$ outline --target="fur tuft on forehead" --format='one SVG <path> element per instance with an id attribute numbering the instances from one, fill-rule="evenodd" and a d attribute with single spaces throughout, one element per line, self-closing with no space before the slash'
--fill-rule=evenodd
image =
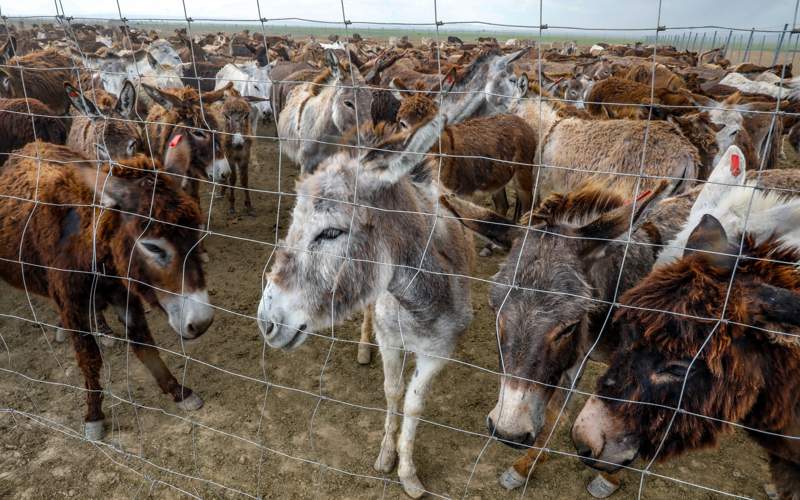
<path id="1" fill-rule="evenodd" d="M 567 194 L 559 193 L 552 194 L 530 213 L 523 215 L 520 224 L 525 226 L 529 223 L 534 226 L 542 224 L 551 227 L 562 225 L 570 225 L 581 226 L 595 219 L 600 215 L 620 207 L 632 201 L 628 199 L 622 189 L 600 179 L 589 179 Z"/>

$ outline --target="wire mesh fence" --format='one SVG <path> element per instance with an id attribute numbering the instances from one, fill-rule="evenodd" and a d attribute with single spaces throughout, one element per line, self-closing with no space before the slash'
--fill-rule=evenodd
<path id="1" fill-rule="evenodd" d="M 193 18 L 183 2 L 182 17 L 128 18 L 118 2 L 116 18 L 73 18 L 60 3 L 36 16 L 4 16 L 0 127 L 7 140 L 0 169 L 0 338 L 4 464 L 0 493 L 11 496 L 386 497 L 582 496 L 591 493 L 656 498 L 795 494 L 794 428 L 797 276 L 795 138 L 797 84 L 791 72 L 799 38 L 794 18 L 781 29 L 663 25 L 661 1 L 650 20 L 625 29 L 548 25 L 540 3 L 538 18 L 515 24 L 443 19 L 434 0 L 432 20 L 422 23 L 359 19 L 342 0 L 341 19 L 271 18 L 267 4 L 228 18 Z M 683 453 L 719 441 L 721 448 Z"/>

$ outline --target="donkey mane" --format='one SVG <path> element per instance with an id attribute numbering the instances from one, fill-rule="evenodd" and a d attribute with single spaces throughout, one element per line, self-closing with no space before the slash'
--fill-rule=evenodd
<path id="1" fill-rule="evenodd" d="M 533 225 L 543 224 L 548 227 L 554 227 L 560 225 L 583 225 L 593 220 L 603 213 L 610 211 L 624 205 L 627 201 L 623 190 L 606 181 L 589 178 L 573 190 L 566 193 L 554 193 L 547 197 L 537 208 L 522 217 L 520 224 L 527 225 L 529 221 Z"/>
<path id="2" fill-rule="evenodd" d="M 467 66 L 463 73 L 457 76 L 457 83 L 461 81 L 468 81 L 479 68 L 481 68 L 484 62 L 493 57 L 504 55 L 498 47 L 494 47 L 487 50 L 481 51 L 479 55 Z"/>
<path id="3" fill-rule="evenodd" d="M 800 274 L 794 265 L 774 262 L 797 262 L 800 258 L 800 248 L 786 245 L 780 238 L 772 237 L 759 244 L 755 235 L 746 232 L 743 241 L 742 255 L 747 257 L 739 260 L 734 281 L 731 287 L 725 319 L 717 325 L 728 290 L 731 269 L 724 265 L 714 264 L 707 254 L 693 253 L 670 265 L 657 268 L 645 279 L 622 296 L 620 303 L 636 307 L 623 307 L 615 316 L 615 320 L 637 325 L 640 330 L 633 337 L 656 341 L 665 351 L 678 355 L 696 352 L 706 339 L 712 328 L 717 327 L 712 339 L 702 353 L 709 367 L 718 376 L 723 376 L 727 367 L 722 360 L 732 341 L 747 334 L 767 341 L 800 348 L 800 342 L 796 338 L 746 327 L 754 321 L 752 306 L 754 285 L 766 284 L 790 290 L 800 290 Z M 732 241 L 740 241 L 742 236 L 737 234 Z M 780 330 L 785 331 L 788 325 L 780 325 Z M 729 252 L 736 252 L 735 247 L 731 245 Z M 691 318 L 686 315 L 709 319 Z"/>

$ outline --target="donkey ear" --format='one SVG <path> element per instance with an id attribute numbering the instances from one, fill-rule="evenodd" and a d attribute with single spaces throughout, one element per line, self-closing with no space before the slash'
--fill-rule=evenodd
<path id="1" fill-rule="evenodd" d="M 443 96 L 448 94 L 456 84 L 457 72 L 456 67 L 451 67 L 446 74 L 443 79 L 441 86 L 441 92 Z"/>
<path id="2" fill-rule="evenodd" d="M 488 209 L 484 208 L 462 199 L 451 193 L 439 196 L 441 204 L 452 212 L 461 223 L 481 237 L 507 250 L 511 247 L 514 241 L 525 232 L 511 220 L 507 219 Z"/>
<path id="3" fill-rule="evenodd" d="M 136 92 L 135 88 L 131 82 L 127 80 L 125 81 L 119 95 L 115 108 L 120 115 L 126 118 L 130 118 L 136 102 Z"/>
<path id="4" fill-rule="evenodd" d="M 721 255 L 730 253 L 731 249 L 726 232 L 720 221 L 710 214 L 705 214 L 689 236 L 684 251 L 684 256 L 690 255 L 695 252 L 703 252 L 703 256 L 713 265 L 724 268 L 731 269 L 735 263 L 736 257 L 729 255 Z"/>
<path id="5" fill-rule="evenodd" d="M 72 105 L 84 116 L 98 116 L 100 113 L 94 103 L 81 92 L 68 82 L 64 82 L 64 86 L 66 94 Z"/>
<path id="6" fill-rule="evenodd" d="M 149 64 L 151 66 L 156 69 L 157 69 L 161 66 L 158 62 L 154 57 L 149 51 L 146 51 L 146 57 Z"/>
<path id="7" fill-rule="evenodd" d="M 408 88 L 404 85 L 402 81 L 397 78 L 393 78 L 389 83 L 389 87 L 393 96 L 398 100 L 402 102 L 408 95 Z"/>
<path id="8" fill-rule="evenodd" d="M 516 87 L 521 97 L 525 97 L 527 95 L 529 88 L 529 78 L 527 73 L 522 73 L 517 80 Z"/>
<path id="9" fill-rule="evenodd" d="M 525 48 L 518 51 L 502 57 L 500 58 L 499 63 L 502 68 L 506 68 L 508 65 L 522 57 L 526 53 L 528 52 L 528 48 Z"/>
<path id="10" fill-rule="evenodd" d="M 142 83 L 141 85 L 150 98 L 154 100 L 158 104 L 168 111 L 181 106 L 182 102 L 179 97 L 167 92 L 165 92 L 158 88 Z"/>
<path id="11" fill-rule="evenodd" d="M 213 91 L 205 92 L 201 94 L 204 103 L 209 104 L 220 100 L 225 97 L 226 92 L 233 88 L 233 82 L 228 82 L 225 86 L 220 88 Z"/>
<path id="12" fill-rule="evenodd" d="M 631 234 L 637 230 L 646 219 L 647 214 L 657 205 L 659 201 L 671 194 L 670 183 L 663 179 L 654 190 L 644 191 L 636 200 L 601 215 L 591 222 L 576 230 L 578 236 L 585 239 L 583 245 L 582 254 L 586 256 L 593 255 L 600 258 L 603 254 L 609 243 L 620 238 L 630 230 Z"/>
<path id="13" fill-rule="evenodd" d="M 16 39 L 14 36 L 10 36 L 0 50 L 0 62 L 6 62 L 13 57 L 16 53 Z"/>
<path id="14" fill-rule="evenodd" d="M 746 162 L 743 152 L 735 145 L 731 145 L 714 168 L 703 187 L 691 209 L 692 214 L 704 213 L 717 205 L 722 197 L 735 186 L 743 185 L 746 179 Z"/>
<path id="15" fill-rule="evenodd" d="M 341 79 L 342 75 L 340 64 L 338 57 L 334 51 L 329 49 L 325 51 L 325 61 L 326 65 L 331 71 L 333 76 L 337 79 Z"/>

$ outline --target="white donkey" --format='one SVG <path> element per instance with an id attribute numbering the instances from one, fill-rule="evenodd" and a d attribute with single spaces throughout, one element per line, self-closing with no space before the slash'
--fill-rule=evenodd
<path id="1" fill-rule="evenodd" d="M 437 208 L 444 218 L 435 216 L 439 192 L 436 183 L 416 184 L 408 174 L 434 144 L 445 123 L 441 115 L 429 123 L 379 142 L 378 147 L 358 157 L 356 152 L 340 152 L 323 162 L 313 174 L 304 177 L 297 185 L 298 196 L 288 234 L 277 254 L 258 309 L 258 325 L 269 347 L 295 349 L 315 330 L 324 332 L 370 304 L 375 304 L 374 325 L 383 362 L 387 408 L 383 441 L 374 467 L 380 472 L 391 473 L 399 456 L 398 476 L 406 493 L 415 499 L 426 493 L 412 460 L 415 432 L 430 383 L 447 361 L 472 318 L 468 276 L 474 258 L 472 236 L 443 205 Z M 404 352 L 414 353 L 417 367 L 406 388 L 399 442 L 395 443 L 403 387 Z"/>
<path id="2" fill-rule="evenodd" d="M 683 230 L 666 246 L 657 259 L 655 266 L 665 265 L 682 257 L 690 235 L 705 215 L 711 215 L 721 223 L 727 234 L 731 235 L 740 234 L 745 230 L 761 239 L 771 236 L 776 227 L 790 227 L 789 220 L 794 220 L 800 212 L 800 202 L 778 191 L 765 191 L 756 186 L 756 180 L 746 181 L 746 164 L 743 152 L 735 145 L 729 147 L 715 167 L 696 199 Z M 800 226 L 792 231 L 784 232 L 783 239 L 800 245 Z"/>

